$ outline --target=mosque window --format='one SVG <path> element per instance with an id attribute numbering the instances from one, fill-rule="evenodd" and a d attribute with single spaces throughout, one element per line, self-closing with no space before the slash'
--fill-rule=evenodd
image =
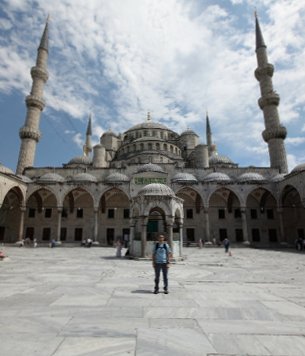
<path id="1" fill-rule="evenodd" d="M 241 229 L 235 229 L 235 236 L 236 242 L 242 242 L 243 240 L 243 230 Z"/>
<path id="2" fill-rule="evenodd" d="M 220 229 L 219 230 L 219 240 L 222 241 L 229 236 L 227 234 L 227 229 L 223 228 L 222 228 Z"/>
<path id="3" fill-rule="evenodd" d="M 123 213 L 124 219 L 129 219 L 130 215 L 130 209 L 124 209 Z"/>
<path id="4" fill-rule="evenodd" d="M 218 218 L 221 219 L 225 219 L 225 209 L 218 209 Z"/>
<path id="5" fill-rule="evenodd" d="M 152 150 L 152 143 L 148 143 L 148 150 Z"/>
<path id="6" fill-rule="evenodd" d="M 164 135 L 162 131 L 160 133 L 160 138 L 163 139 Z"/>
<path id="7" fill-rule="evenodd" d="M 81 228 L 75 228 L 74 233 L 74 240 L 77 241 L 82 241 L 83 237 L 83 229 Z"/>
<path id="8" fill-rule="evenodd" d="M 114 219 L 115 215 L 115 210 L 113 209 L 108 209 L 108 215 L 107 215 L 109 219 Z"/>
<path id="9" fill-rule="evenodd" d="M 67 218 L 68 216 L 68 212 L 66 208 L 64 208 L 63 207 L 62 212 L 61 214 L 62 218 Z"/>
<path id="10" fill-rule="evenodd" d="M 67 235 L 67 229 L 66 227 L 62 227 L 60 233 L 60 240 L 62 241 L 66 241 Z"/>
<path id="11" fill-rule="evenodd" d="M 144 144 L 142 142 L 140 145 L 140 150 L 143 151 L 144 149 Z"/>
<path id="12" fill-rule="evenodd" d="M 36 213 L 36 209 L 34 208 L 29 208 L 28 215 L 29 218 L 34 218 Z"/>
<path id="13" fill-rule="evenodd" d="M 148 136 L 148 133 L 145 129 L 144 134 L 144 136 Z"/>
<path id="14" fill-rule="evenodd" d="M 234 217 L 237 218 L 241 218 L 241 212 L 240 208 L 238 208 L 234 210 Z"/>
<path id="15" fill-rule="evenodd" d="M 251 219 L 257 219 L 258 217 L 257 210 L 255 209 L 251 209 L 250 211 Z"/>
<path id="16" fill-rule="evenodd" d="M 49 228 L 43 228 L 42 235 L 42 240 L 45 241 L 50 241 L 51 231 L 51 229 Z"/>
<path id="17" fill-rule="evenodd" d="M 252 231 L 252 241 L 255 242 L 259 242 L 260 240 L 260 230 L 257 228 L 253 228 Z"/>
<path id="18" fill-rule="evenodd" d="M 173 146 L 170 146 L 170 152 L 173 153 Z"/>
<path id="19" fill-rule="evenodd" d="M 269 242 L 277 242 L 277 230 L 275 229 L 270 229 L 268 230 L 269 238 Z"/>
<path id="20" fill-rule="evenodd" d="M 134 153 L 136 150 L 136 145 L 134 143 L 133 148 Z"/>
<path id="21" fill-rule="evenodd" d="M 267 215 L 267 219 L 273 220 L 274 218 L 274 213 L 273 209 L 267 209 L 266 211 Z"/>
<path id="22" fill-rule="evenodd" d="M 77 208 L 76 213 L 76 217 L 79 218 L 83 218 L 83 209 L 81 208 Z"/>
<path id="23" fill-rule="evenodd" d="M 167 144 L 164 144 L 164 150 L 167 151 Z"/>
<path id="24" fill-rule="evenodd" d="M 3 241 L 4 240 L 5 232 L 5 227 L 4 226 L 0 226 L 0 241 Z"/>
<path id="25" fill-rule="evenodd" d="M 52 214 L 52 208 L 46 208 L 45 211 L 45 218 L 51 218 Z"/>
<path id="26" fill-rule="evenodd" d="M 189 219 L 193 219 L 193 209 L 186 209 L 186 218 Z"/>
<path id="27" fill-rule="evenodd" d="M 158 150 L 159 152 L 160 148 L 160 144 L 158 143 L 156 143 L 156 150 Z"/>

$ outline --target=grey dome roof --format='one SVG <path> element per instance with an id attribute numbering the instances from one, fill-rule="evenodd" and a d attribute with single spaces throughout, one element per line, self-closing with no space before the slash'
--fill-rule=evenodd
<path id="1" fill-rule="evenodd" d="M 156 183 L 152 183 L 143 187 L 138 193 L 138 195 L 149 196 L 155 196 L 153 195 L 160 196 L 175 196 L 175 194 L 171 188 L 164 184 Z"/>
<path id="2" fill-rule="evenodd" d="M 294 169 L 290 172 L 298 172 L 305 171 L 305 163 L 301 163 L 303 164 L 300 164 L 293 168 Z"/>
<path id="3" fill-rule="evenodd" d="M 182 183 L 193 184 L 198 183 L 198 182 L 195 176 L 189 173 L 179 172 L 181 173 L 177 173 L 171 180 L 172 182 L 177 183 Z"/>
<path id="4" fill-rule="evenodd" d="M 210 165 L 221 164 L 231 164 L 233 163 L 231 159 L 229 157 L 222 155 L 217 154 L 219 153 L 214 153 L 209 159 L 209 163 Z"/>
<path id="5" fill-rule="evenodd" d="M 6 167 L 0 163 L 0 172 L 3 173 L 10 174 L 14 174 L 14 172 L 10 169 L 7 167 Z"/>
<path id="6" fill-rule="evenodd" d="M 151 121 L 146 121 L 148 122 L 141 123 L 134 126 L 127 130 L 125 133 L 136 130 L 141 129 L 164 129 L 168 130 L 168 129 L 165 125 Z"/>
<path id="7" fill-rule="evenodd" d="M 17 177 L 19 177 L 22 181 L 26 183 L 30 183 L 34 181 L 30 178 L 24 175 L 17 175 Z"/>
<path id="8" fill-rule="evenodd" d="M 207 175 L 207 176 L 203 178 L 203 181 L 208 182 L 231 182 L 231 179 L 227 174 L 219 172 L 213 172 Z"/>
<path id="9" fill-rule="evenodd" d="M 261 174 L 253 172 L 249 172 L 241 175 L 237 178 L 237 181 L 241 183 L 250 182 L 260 182 L 265 181 L 265 179 Z"/>
<path id="10" fill-rule="evenodd" d="M 71 159 L 68 163 L 69 164 L 77 164 L 90 165 L 92 162 L 91 158 L 83 155 L 82 156 L 78 156 Z"/>
<path id="11" fill-rule="evenodd" d="M 272 183 L 273 182 L 279 182 L 283 180 L 285 175 L 286 174 L 278 174 L 274 176 L 271 178 Z"/>
<path id="12" fill-rule="evenodd" d="M 117 172 L 113 173 L 112 173 L 106 177 L 105 182 L 108 183 L 122 183 L 129 182 L 130 178 L 125 175 L 121 173 Z"/>
<path id="13" fill-rule="evenodd" d="M 164 173 L 164 170 L 158 165 L 152 163 L 148 163 L 141 166 L 137 169 L 137 173 L 146 172 L 159 172 Z"/>
<path id="14" fill-rule="evenodd" d="M 193 130 L 189 129 L 188 129 L 184 131 L 183 131 L 180 136 L 187 135 L 193 135 L 198 136 Z"/>
<path id="15" fill-rule="evenodd" d="M 37 182 L 48 183 L 52 182 L 53 183 L 60 182 L 64 182 L 65 178 L 60 175 L 56 173 L 46 173 L 37 179 Z"/>
<path id="16" fill-rule="evenodd" d="M 97 182 L 97 178 L 94 176 L 88 173 L 80 173 L 73 176 L 72 181 L 79 182 Z"/>

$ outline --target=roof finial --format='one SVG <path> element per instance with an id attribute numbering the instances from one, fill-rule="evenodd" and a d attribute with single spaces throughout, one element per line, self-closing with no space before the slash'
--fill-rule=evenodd
<path id="1" fill-rule="evenodd" d="M 150 122 L 151 120 L 151 115 L 149 111 L 147 113 L 147 121 Z"/>

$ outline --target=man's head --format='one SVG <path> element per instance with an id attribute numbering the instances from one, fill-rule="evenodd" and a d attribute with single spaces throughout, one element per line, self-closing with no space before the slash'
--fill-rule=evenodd
<path id="1" fill-rule="evenodd" d="M 158 241 L 162 243 L 166 241 L 166 239 L 164 235 L 160 234 L 158 237 Z"/>

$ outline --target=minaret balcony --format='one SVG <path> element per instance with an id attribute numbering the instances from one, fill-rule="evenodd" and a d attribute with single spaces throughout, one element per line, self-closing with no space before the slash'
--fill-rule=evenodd
<path id="1" fill-rule="evenodd" d="M 31 75 L 33 80 L 37 78 L 43 80 L 45 82 L 47 81 L 49 76 L 47 71 L 42 69 L 39 67 L 36 66 L 31 68 Z"/>
<path id="2" fill-rule="evenodd" d="M 266 106 L 274 105 L 277 106 L 279 105 L 280 99 L 279 95 L 273 91 L 268 94 L 263 96 L 258 100 L 258 104 L 261 109 L 262 109 Z"/>
<path id="3" fill-rule="evenodd" d="M 19 131 L 19 135 L 21 139 L 32 139 L 36 141 L 37 143 L 39 140 L 41 135 L 39 131 L 36 131 L 30 128 L 26 127 L 22 127 Z"/>
<path id="4" fill-rule="evenodd" d="M 283 126 L 278 126 L 278 127 L 270 129 L 266 129 L 262 132 L 262 136 L 265 142 L 267 142 L 272 139 L 285 139 L 287 135 L 287 131 L 285 127 Z"/>
<path id="5" fill-rule="evenodd" d="M 268 63 L 262 67 L 258 67 L 255 71 L 255 76 L 258 81 L 260 81 L 263 77 L 267 76 L 272 77 L 274 72 L 274 66 L 272 64 Z"/>
<path id="6" fill-rule="evenodd" d="M 36 107 L 40 109 L 41 111 L 43 110 L 45 106 L 45 102 L 44 99 L 41 98 L 33 95 L 28 95 L 25 100 L 26 102 L 27 107 Z"/>

